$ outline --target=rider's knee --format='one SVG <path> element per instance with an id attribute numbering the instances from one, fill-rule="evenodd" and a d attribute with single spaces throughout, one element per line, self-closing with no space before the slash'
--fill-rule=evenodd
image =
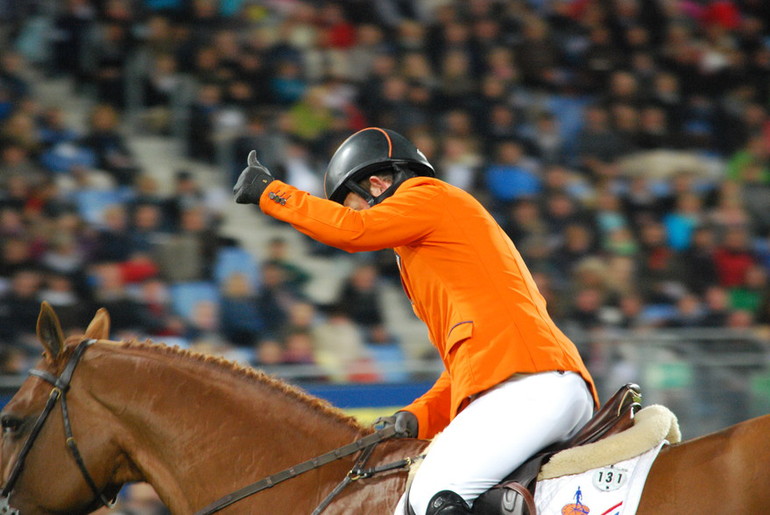
<path id="1" fill-rule="evenodd" d="M 462 497 L 458 494 L 450 490 L 444 490 L 435 494 L 431 499 L 428 504 L 426 515 L 463 515 L 471 513 L 471 509 Z"/>

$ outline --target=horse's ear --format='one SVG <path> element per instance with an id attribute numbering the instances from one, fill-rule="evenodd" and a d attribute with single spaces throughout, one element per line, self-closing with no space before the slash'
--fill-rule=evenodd
<path id="1" fill-rule="evenodd" d="M 103 340 L 109 338 L 110 324 L 110 319 L 108 311 L 104 308 L 100 308 L 86 329 L 85 336 L 90 339 Z"/>
<path id="2" fill-rule="evenodd" d="M 43 301 L 37 323 L 36 330 L 38 339 L 46 350 L 51 360 L 56 360 L 64 348 L 64 338 L 59 319 L 51 306 L 47 301 Z"/>

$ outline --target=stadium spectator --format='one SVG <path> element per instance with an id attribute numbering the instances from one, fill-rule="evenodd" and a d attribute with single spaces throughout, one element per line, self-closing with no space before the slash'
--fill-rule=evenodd
<path id="1" fill-rule="evenodd" d="M 222 286 L 221 311 L 221 329 L 228 341 L 238 346 L 245 347 L 253 347 L 263 332 L 264 326 L 263 316 L 257 308 L 256 293 L 252 284 L 243 274 L 237 272 L 230 275 Z"/>
<path id="2" fill-rule="evenodd" d="M 702 295 L 714 283 L 714 279 L 717 275 L 717 266 L 715 261 L 716 239 L 714 228 L 708 225 L 702 225 L 694 229 L 690 245 L 684 251 L 682 255 L 683 260 L 686 264 L 685 273 L 685 284 L 689 291 Z"/>
<path id="3" fill-rule="evenodd" d="M 183 86 L 183 77 L 178 69 L 178 62 L 172 54 L 165 53 L 150 56 L 152 60 L 149 71 L 143 80 L 142 92 L 144 105 L 146 110 L 143 116 L 145 128 L 149 131 L 162 135 L 170 135 L 172 131 L 173 116 L 172 109 L 175 96 Z"/>
<path id="4" fill-rule="evenodd" d="M 703 312 L 698 295 L 686 293 L 677 299 L 676 304 L 676 311 L 671 317 L 663 323 L 663 327 L 684 328 L 693 328 L 702 326 Z"/>
<path id="5" fill-rule="evenodd" d="M 138 171 L 138 167 L 131 151 L 126 142 L 125 138 L 120 132 L 120 113 L 114 106 L 106 104 L 99 104 L 93 108 L 89 118 L 88 131 L 80 142 L 82 146 L 92 151 L 96 158 L 96 166 L 110 174 L 118 184 L 125 186 L 131 186 Z"/>
<path id="6" fill-rule="evenodd" d="M 260 339 L 255 348 L 253 364 L 267 372 L 269 372 L 271 368 L 283 364 L 284 352 L 282 344 L 277 339 L 267 336 Z"/>
<path id="7" fill-rule="evenodd" d="M 22 187 L 35 186 L 43 182 L 49 175 L 46 171 L 34 161 L 29 151 L 23 144 L 12 139 L 8 140 L 0 141 L 0 189 L 6 193 L 2 195 L 7 197 L 13 195 L 13 184 L 15 178 L 17 183 L 23 181 Z"/>
<path id="8" fill-rule="evenodd" d="M 522 148 L 526 151 L 530 150 L 522 134 L 522 124 L 519 119 L 515 109 L 507 103 L 501 102 L 496 104 L 490 105 L 485 119 L 481 121 L 482 130 L 488 139 L 487 146 L 491 148 L 493 152 L 495 148 L 508 141 L 521 140 Z"/>
<path id="9" fill-rule="evenodd" d="M 148 202 L 134 205 L 131 216 L 131 227 L 130 231 L 131 247 L 138 251 L 152 254 L 168 236 L 167 226 L 164 220 L 162 207 L 158 203 Z"/>
<path id="10" fill-rule="evenodd" d="M 718 328 L 726 326 L 729 315 L 729 292 L 723 287 L 717 285 L 713 285 L 708 287 L 704 294 L 705 304 L 705 312 L 703 322 L 704 327 Z"/>
<path id="11" fill-rule="evenodd" d="M 204 162 L 213 163 L 216 153 L 216 149 L 214 137 L 216 133 L 218 118 L 222 113 L 225 107 L 222 100 L 222 89 L 217 83 L 202 83 L 198 88 L 195 101 L 190 105 L 189 124 L 187 131 L 187 147 L 189 156 Z"/>
<path id="12" fill-rule="evenodd" d="M 44 281 L 39 294 L 41 299 L 47 300 L 55 310 L 63 327 L 70 331 L 77 331 L 84 332 L 91 314 L 79 294 L 71 277 L 61 272 L 50 271 L 43 274 Z"/>
<path id="13" fill-rule="evenodd" d="M 573 307 L 567 314 L 565 318 L 565 324 L 572 330 L 591 331 L 603 327 L 602 312 L 603 304 L 601 291 L 595 288 L 585 288 L 577 291 L 574 298 Z"/>
<path id="14" fill-rule="evenodd" d="M 177 171 L 174 175 L 173 194 L 163 201 L 164 214 L 173 230 L 178 231 L 182 224 L 183 212 L 188 209 L 198 208 L 204 205 L 205 192 L 195 177 L 190 171 L 182 169 Z"/>
<path id="15" fill-rule="evenodd" d="M 740 226 L 728 227 L 722 238 L 722 242 L 715 251 L 714 257 L 719 285 L 727 288 L 736 287 L 742 285 L 746 278 L 746 273 L 756 262 L 756 257 L 751 246 L 750 234 L 747 228 Z"/>
<path id="16" fill-rule="evenodd" d="M 25 373 L 29 369 L 29 364 L 25 353 L 20 349 L 9 346 L 0 347 L 0 375 L 20 375 Z"/>
<path id="17" fill-rule="evenodd" d="M 603 248 L 608 249 L 610 235 L 621 229 L 627 228 L 629 224 L 623 211 L 621 199 L 609 187 L 605 186 L 597 188 L 594 210 L 594 214 L 597 232 L 598 244 Z"/>
<path id="18" fill-rule="evenodd" d="M 100 102 L 122 110 L 126 104 L 126 69 L 131 63 L 130 57 L 134 47 L 131 32 L 131 24 L 122 23 L 117 20 L 104 19 L 99 25 L 89 46 L 90 76 L 96 91 L 96 99 Z M 113 6 L 122 4 L 122 2 L 112 1 L 107 4 Z M 130 16 L 130 10 L 126 13 Z"/>
<path id="19" fill-rule="evenodd" d="M 287 281 L 285 270 L 277 263 L 267 262 L 262 264 L 261 286 L 257 295 L 257 308 L 265 323 L 265 329 L 272 334 L 278 334 L 284 328 L 289 316 L 289 311 L 293 303 L 299 301 L 301 297 L 293 285 Z"/>
<path id="20" fill-rule="evenodd" d="M 645 329 L 647 325 L 645 321 L 643 312 L 644 308 L 644 301 L 642 297 L 635 293 L 628 293 L 620 296 L 618 303 L 619 317 L 617 326 L 629 330 L 634 330 Z"/>
<path id="21" fill-rule="evenodd" d="M 525 154 L 524 146 L 518 140 L 505 140 L 496 146 L 494 159 L 483 171 L 487 193 L 495 204 L 496 212 L 506 212 L 516 200 L 535 197 L 540 191 L 542 186 L 539 176 L 539 163 Z"/>
<path id="22" fill-rule="evenodd" d="M 666 243 L 665 229 L 661 223 L 653 222 L 642 227 L 641 231 L 639 261 L 640 259 L 639 278 L 640 285 L 646 302 L 653 304 L 673 304 L 685 292 L 683 283 L 684 273 L 684 265 L 679 254 Z"/>
<path id="23" fill-rule="evenodd" d="M 585 125 L 578 136 L 576 143 L 577 160 L 575 164 L 587 173 L 591 178 L 595 179 L 604 175 L 603 168 L 609 165 L 624 153 L 630 150 L 629 143 L 612 130 L 609 113 L 606 108 L 595 104 L 587 109 L 585 115 Z"/>
<path id="24" fill-rule="evenodd" d="M 322 143 L 320 140 L 312 143 L 305 142 L 300 139 L 291 138 L 287 143 L 282 161 L 280 165 L 287 181 L 293 184 L 300 184 L 309 191 L 317 195 L 322 194 L 321 176 L 316 170 L 316 166 L 313 160 L 314 153 L 311 150 L 311 145 L 317 145 Z"/>
<path id="25" fill-rule="evenodd" d="M 265 258 L 265 262 L 280 267 L 283 271 L 285 280 L 291 289 L 297 292 L 301 292 L 311 278 L 311 274 L 300 266 L 300 265 L 290 258 L 290 249 L 288 241 L 282 237 L 275 237 L 268 241 Z"/>
<path id="26" fill-rule="evenodd" d="M 41 296 L 79 299 L 88 310 L 106 304 L 140 314 L 111 313 L 124 333 L 178 337 L 181 323 L 164 304 L 165 290 L 192 279 L 210 280 L 230 198 L 201 178 L 200 170 L 222 165 L 219 176 L 239 172 L 244 157 L 252 148 L 279 178 L 309 190 L 344 133 L 377 123 L 406 131 L 447 181 L 468 190 L 494 212 L 552 298 L 590 289 L 569 268 L 587 258 L 598 258 L 606 268 L 612 294 L 602 303 L 599 327 L 693 324 L 676 320 L 676 306 L 702 304 L 704 328 L 725 328 L 736 307 L 755 314 L 755 322 L 768 324 L 766 275 L 770 269 L 766 240 L 770 232 L 767 96 L 770 73 L 769 10 L 762 2 L 672 3 L 663 9 L 651 2 L 376 2 L 372 5 L 301 1 L 265 3 L 161 0 L 69 0 L 35 11 L 38 2 L 4 2 L 0 31 L 0 303 L 7 308 L 18 295 L 20 314 L 8 329 L 30 342 Z M 255 265 L 274 280 L 249 292 L 255 309 L 278 335 L 287 329 L 290 309 L 317 272 L 298 270 L 292 247 L 291 261 L 259 254 Z M 132 139 L 146 130 L 185 149 L 184 173 L 172 179 L 170 191 L 152 181 L 155 169 L 142 170 Z M 485 167 L 496 161 L 496 145 L 514 139 L 520 144 L 531 192 L 500 203 Z M 653 152 L 662 149 L 708 161 L 707 170 L 648 168 L 632 174 L 624 168 L 635 149 Z M 373 255 L 383 278 L 396 278 L 398 268 L 389 252 Z M 310 245 L 314 260 L 338 259 L 343 254 Z M 65 86 L 72 99 L 54 105 L 47 93 Z M 312 114 L 302 102 L 311 92 L 321 92 Z M 43 19 L 52 30 L 36 32 L 33 25 Z M 552 305 L 563 318 L 570 305 Z M 113 211 L 123 209 L 128 222 L 118 220 Z"/>
<path id="27" fill-rule="evenodd" d="M 307 89 L 299 100 L 289 107 L 288 112 L 291 135 L 295 137 L 317 152 L 322 148 L 323 139 L 332 128 L 334 123 L 334 113 L 326 103 L 326 90 L 321 86 L 314 86 Z"/>
<path id="28" fill-rule="evenodd" d="M 562 239 L 555 244 L 550 258 L 555 278 L 563 282 L 567 281 L 571 274 L 577 271 L 576 268 L 587 258 L 591 258 L 591 262 L 599 263 L 598 259 L 593 259 L 593 254 L 596 248 L 594 238 L 594 233 L 585 225 L 577 222 L 566 225 L 559 233 Z"/>
<path id="29" fill-rule="evenodd" d="M 526 139 L 528 148 L 532 149 L 534 156 L 544 165 L 555 165 L 566 162 L 566 143 L 564 138 L 559 129 L 557 117 L 549 112 L 541 112 L 536 117 L 535 121 L 530 130 L 522 133 Z"/>
<path id="30" fill-rule="evenodd" d="M 476 149 L 473 148 L 468 140 L 459 136 L 451 136 L 444 139 L 442 151 L 443 158 L 438 165 L 438 172 L 443 179 L 448 182 L 467 191 L 474 191 L 478 186 L 478 174 L 481 163 L 481 157 Z"/>
<path id="31" fill-rule="evenodd" d="M 692 234 L 695 228 L 705 222 L 702 210 L 702 202 L 700 196 L 693 192 L 688 192 L 678 195 L 676 202 L 676 208 L 663 217 L 662 221 L 666 229 L 668 244 L 675 251 L 680 252 L 690 247 L 692 242 Z"/>
<path id="32" fill-rule="evenodd" d="M 318 363 L 323 368 L 326 375 L 332 382 L 344 382 L 349 380 L 349 375 L 355 364 L 366 356 L 366 350 L 360 328 L 341 307 L 332 305 L 329 309 L 325 319 L 313 328 L 313 339 L 315 343 L 315 353 Z"/>
<path id="33" fill-rule="evenodd" d="M 190 342 L 191 348 L 207 354 L 224 355 L 229 348 L 229 343 L 225 338 L 221 329 L 221 309 L 219 303 L 212 300 L 198 300 L 192 307 L 192 311 L 189 318 L 186 321 L 185 339 Z"/>
<path id="34" fill-rule="evenodd" d="M 78 244 L 77 235 L 66 232 L 61 232 L 51 237 L 50 242 L 50 247 L 44 251 L 40 259 L 41 264 L 49 271 L 67 275 L 74 278 L 79 276 L 85 268 L 87 257 Z"/>
<path id="35" fill-rule="evenodd" d="M 95 243 L 95 249 L 91 258 L 98 261 L 117 262 L 126 261 L 133 252 L 134 248 L 130 232 L 130 226 L 128 216 L 125 207 L 119 204 L 114 204 L 105 209 L 103 215 L 103 228 L 98 232 Z"/>
<path id="36" fill-rule="evenodd" d="M 40 295 L 44 278 L 40 270 L 34 267 L 20 267 L 13 271 L 9 278 L 9 284 L 7 289 L 0 299 L 0 316 L 3 320 L 0 324 L 0 330 L 3 335 L 3 340 L 10 344 L 24 349 L 26 353 L 30 353 L 36 340 L 35 331 L 37 316 L 39 312 L 41 299 Z"/>
<path id="37" fill-rule="evenodd" d="M 754 264 L 746 269 L 742 283 L 731 288 L 729 292 L 730 299 L 729 303 L 732 311 L 741 310 L 754 314 L 758 314 L 763 295 L 768 289 L 768 272 L 765 268 L 758 264 Z"/>
<path id="38" fill-rule="evenodd" d="M 40 141 L 44 148 L 50 148 L 58 144 L 76 142 L 79 137 L 79 133 L 69 125 L 66 119 L 67 113 L 62 107 L 54 106 L 45 109 L 42 113 L 37 125 Z"/>
<path id="39" fill-rule="evenodd" d="M 770 289 L 765 290 L 761 303 L 757 311 L 757 315 L 756 319 L 759 324 L 767 330 L 770 326 Z"/>
<path id="40" fill-rule="evenodd" d="M 134 294 L 138 312 L 139 326 L 150 338 L 181 337 L 185 332 L 184 321 L 173 311 L 171 295 L 168 283 L 156 276 L 146 278 L 138 287 L 138 291 Z"/>
<path id="41" fill-rule="evenodd" d="M 247 116 L 245 127 L 232 141 L 232 156 L 238 156 L 255 149 L 272 168 L 279 172 L 281 164 L 285 157 L 289 138 L 276 124 L 274 118 L 262 111 L 250 110 Z M 232 163 L 232 183 L 236 180 L 241 168 L 240 163 Z"/>
<path id="42" fill-rule="evenodd" d="M 356 266 L 350 276 L 343 284 L 337 296 L 336 305 L 355 322 L 366 329 L 382 325 L 384 321 L 384 316 L 381 304 L 382 300 L 382 291 L 377 268 L 371 264 L 365 263 Z"/>
<path id="43" fill-rule="evenodd" d="M 750 220 L 752 232 L 757 235 L 770 235 L 770 179 L 767 174 L 767 169 L 758 163 L 753 163 L 748 165 L 742 170 L 740 191 L 741 199 L 744 205 Z"/>
<path id="44" fill-rule="evenodd" d="M 137 330 L 139 320 L 137 303 L 132 297 L 127 287 L 120 265 L 115 262 L 102 262 L 90 266 L 89 273 L 89 279 L 94 286 L 92 294 L 94 304 L 105 309 L 110 313 L 112 334 L 116 335 L 125 332 L 131 333 Z"/>
<path id="45" fill-rule="evenodd" d="M 293 328 L 288 331 L 284 338 L 284 342 L 285 349 L 283 359 L 284 363 L 291 364 L 311 365 L 316 363 L 313 339 L 311 333 L 305 329 L 297 328 Z"/>
<path id="46" fill-rule="evenodd" d="M 312 332 L 306 329 L 298 328 L 292 328 L 287 331 L 283 338 L 284 342 L 284 350 L 281 363 L 289 365 L 308 366 L 313 366 L 318 364 L 315 351 L 315 344 Z M 312 373 L 306 374 L 301 373 L 292 376 L 291 380 L 301 382 L 324 382 L 328 379 L 322 375 Z"/>

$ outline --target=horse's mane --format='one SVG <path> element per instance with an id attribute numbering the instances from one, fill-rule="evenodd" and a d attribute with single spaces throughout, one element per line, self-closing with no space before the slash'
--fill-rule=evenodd
<path id="1" fill-rule="evenodd" d="M 299 388 L 289 384 L 262 371 L 241 365 L 237 363 L 218 356 L 210 355 L 160 343 L 149 340 L 143 341 L 133 339 L 120 342 L 112 342 L 125 349 L 150 352 L 176 358 L 190 360 L 212 366 L 249 381 L 254 381 L 282 394 L 287 397 L 305 404 L 322 415 L 333 418 L 360 432 L 364 428 L 354 417 L 346 415 L 343 411 L 333 406 L 325 400 L 309 395 Z"/>

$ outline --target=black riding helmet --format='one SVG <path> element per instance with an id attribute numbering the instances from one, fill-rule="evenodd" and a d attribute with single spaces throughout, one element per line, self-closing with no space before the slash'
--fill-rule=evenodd
<path id="1" fill-rule="evenodd" d="M 372 127 L 362 130 L 348 137 L 340 146 L 330 160 L 324 180 L 325 195 L 328 199 L 341 204 L 350 191 L 354 191 L 363 197 L 372 205 L 380 202 L 391 195 L 404 180 L 416 176 L 435 177 L 435 170 L 420 150 L 405 138 L 392 130 Z M 358 185 L 359 181 L 378 172 L 391 172 L 395 175 L 393 185 L 375 199 L 369 193 Z"/>

